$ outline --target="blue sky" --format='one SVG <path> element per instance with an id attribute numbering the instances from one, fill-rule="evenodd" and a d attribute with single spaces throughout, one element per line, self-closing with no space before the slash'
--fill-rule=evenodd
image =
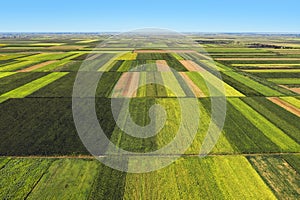
<path id="1" fill-rule="evenodd" d="M 114 0 L 86 0 L 82 1 L 68 0 L 21 0 L 9 1 L 5 0 L 1 2 L 0 23 L 0 32 L 90 32 L 113 31 L 128 31 L 133 29 L 150 27 L 165 28 L 181 32 L 187 32 L 191 31 L 198 32 L 300 32 L 300 0 L 189 0 L 179 1 L 163 0 L 122 0 L 118 1 Z"/>

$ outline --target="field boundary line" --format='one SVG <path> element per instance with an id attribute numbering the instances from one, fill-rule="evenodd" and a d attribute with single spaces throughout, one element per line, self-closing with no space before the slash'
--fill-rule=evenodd
<path id="1" fill-rule="evenodd" d="M 146 154 L 140 153 L 142 154 L 138 156 L 146 156 L 144 157 L 150 156 L 154 156 L 163 158 L 164 157 L 170 157 L 174 156 L 176 157 L 181 156 L 182 158 L 191 157 L 198 157 L 205 156 L 209 157 L 228 156 L 246 156 L 244 157 L 251 156 L 271 156 L 290 155 L 300 155 L 300 152 L 275 152 L 273 153 L 246 153 L 234 154 L 227 153 L 229 154 L 210 154 L 206 155 L 192 154 L 168 154 L 160 155 Z M 0 158 L 8 158 L 17 159 L 21 158 L 30 159 L 41 159 L 45 158 L 50 159 L 95 159 L 95 157 L 90 155 L 81 155 L 79 156 L 0 156 Z M 120 156 L 119 154 L 113 155 L 104 154 L 97 157 L 99 157 L 104 158 L 110 156 Z M 125 154 L 121 154 L 124 156 L 135 156 L 137 155 Z"/>

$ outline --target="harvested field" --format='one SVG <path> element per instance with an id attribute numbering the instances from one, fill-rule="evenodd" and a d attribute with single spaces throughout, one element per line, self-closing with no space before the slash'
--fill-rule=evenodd
<path id="1" fill-rule="evenodd" d="M 121 97 L 128 97 L 126 98 L 136 97 L 137 95 L 137 89 L 139 85 L 139 81 L 140 73 L 138 72 L 125 72 L 127 73 L 123 73 L 114 88 L 111 95 L 112 98 Z M 133 89 L 136 88 L 136 90 Z"/>
<path id="2" fill-rule="evenodd" d="M 122 96 L 124 97 L 133 98 L 131 97 L 136 97 L 137 93 L 137 89 L 139 84 L 139 73 L 137 72 L 131 72 L 130 74 L 130 78 L 129 78 L 127 83 L 122 93 Z"/>
<path id="3" fill-rule="evenodd" d="M 171 71 L 169 65 L 168 67 L 168 63 L 164 60 L 156 60 L 156 64 L 157 70 L 158 71 L 162 72 Z"/>

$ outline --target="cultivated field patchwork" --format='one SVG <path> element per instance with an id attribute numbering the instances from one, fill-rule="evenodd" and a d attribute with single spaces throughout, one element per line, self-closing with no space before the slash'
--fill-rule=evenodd
<path id="1" fill-rule="evenodd" d="M 185 36 L 194 41 L 200 43 L 205 48 L 192 48 L 185 44 L 175 44 L 169 41 L 152 41 L 147 39 L 145 43 L 130 39 L 106 41 L 110 38 L 106 35 L 68 34 L 67 35 L 43 35 L 36 36 L 0 39 L 0 164 L 0 199 L 253 199 L 300 199 L 300 58 L 299 39 L 287 36 L 281 36 L 213 35 L 191 35 Z M 128 151 L 142 153 L 149 153 L 162 148 L 173 141 L 180 127 L 182 112 L 179 100 L 196 99 L 197 106 L 185 108 L 190 115 L 187 121 L 193 121 L 192 116 L 196 109 L 200 111 L 200 121 L 193 141 L 180 158 L 167 167 L 147 173 L 127 173 L 110 168 L 99 162 L 90 154 L 80 139 L 74 123 L 72 109 L 72 97 L 94 99 L 96 115 L 105 134 L 115 146 Z M 212 107 L 213 99 L 223 98 L 226 102 L 226 118 L 220 135 L 210 153 L 204 158 L 198 156 L 210 125 L 217 123 L 211 119 L 214 112 L 221 113 L 224 108 L 219 105 Z M 151 118 L 149 111 L 154 104 L 159 104 L 165 111 L 166 120 L 163 127 L 155 135 L 148 138 L 138 138 L 128 134 L 124 130 L 130 119 L 139 126 L 146 126 L 152 123 L 157 128 L 163 119 L 159 110 L 155 108 L 153 112 L 158 118 Z M 73 93 L 75 80 L 80 76 L 88 79 L 95 76 L 102 76 L 95 86 L 94 96 L 89 93 L 92 84 L 84 86 L 88 95 Z M 116 122 L 111 104 L 112 100 L 121 107 L 129 100 L 129 108 Z M 257 47 L 250 46 L 258 40 L 263 44 L 282 45 L 280 49 L 268 47 Z M 186 138 L 192 137 L 190 124 L 185 123 L 182 129 Z M 100 156 L 107 157 L 110 153 L 110 149 L 106 149 Z M 172 154 L 159 156 L 177 156 Z"/>

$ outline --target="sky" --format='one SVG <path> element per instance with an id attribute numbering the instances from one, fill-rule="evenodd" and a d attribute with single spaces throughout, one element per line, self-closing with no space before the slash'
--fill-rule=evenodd
<path id="1" fill-rule="evenodd" d="M 269 32 L 300 33 L 300 0 L 176 0 L 118 0 L 43 0 L 16 0 L 12 1 L 4 0 L 1 2 L 0 23 L 0 32 L 120 32 L 143 28 L 163 28 L 181 32 Z"/>

